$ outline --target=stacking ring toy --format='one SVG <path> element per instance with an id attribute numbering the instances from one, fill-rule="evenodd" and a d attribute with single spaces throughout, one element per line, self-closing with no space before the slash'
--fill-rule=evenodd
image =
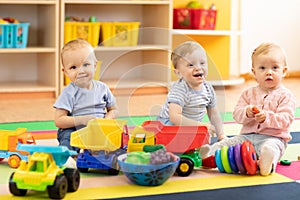
<path id="1" fill-rule="evenodd" d="M 221 151 L 219 148 L 215 153 L 215 160 L 218 170 L 222 173 L 226 172 L 225 171 L 222 164 L 221 155 Z"/>
<path id="2" fill-rule="evenodd" d="M 243 163 L 241 156 L 241 144 L 236 144 L 234 147 L 234 154 L 235 162 L 240 173 L 242 174 L 246 174 L 246 170 Z"/>
<path id="3" fill-rule="evenodd" d="M 228 149 L 228 158 L 231 169 L 234 173 L 238 173 L 239 171 L 235 162 L 234 153 L 234 147 L 232 146 L 231 145 Z"/>
<path id="4" fill-rule="evenodd" d="M 226 173 L 232 173 L 232 171 L 229 163 L 228 154 L 228 146 L 223 146 L 221 149 L 221 159 L 223 167 Z"/>
<path id="5" fill-rule="evenodd" d="M 256 153 L 254 148 L 251 142 L 249 141 L 244 141 L 242 145 L 241 146 L 241 156 L 245 167 L 248 173 L 248 174 L 252 175 L 256 174 L 257 168 L 257 164 Z"/>

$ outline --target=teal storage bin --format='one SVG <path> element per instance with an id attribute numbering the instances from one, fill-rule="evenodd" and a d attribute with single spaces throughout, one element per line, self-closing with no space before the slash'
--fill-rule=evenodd
<path id="1" fill-rule="evenodd" d="M 28 32 L 30 23 L 20 23 L 18 24 L 0 24 L 0 48 L 26 48 L 28 39 Z"/>

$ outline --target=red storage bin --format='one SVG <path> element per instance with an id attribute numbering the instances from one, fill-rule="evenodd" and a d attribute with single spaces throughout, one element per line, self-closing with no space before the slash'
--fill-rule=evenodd
<path id="1" fill-rule="evenodd" d="M 181 8 L 176 8 L 174 9 L 173 10 L 173 28 L 176 29 L 195 29 L 210 30 L 214 30 L 215 28 L 216 20 L 217 10 L 209 9 L 201 9 Z"/>

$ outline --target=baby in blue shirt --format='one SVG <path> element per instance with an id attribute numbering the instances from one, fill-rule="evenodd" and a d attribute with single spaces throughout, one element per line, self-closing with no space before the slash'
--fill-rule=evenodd
<path id="1" fill-rule="evenodd" d="M 104 83 L 93 79 L 96 70 L 97 60 L 93 48 L 87 41 L 80 39 L 69 41 L 63 48 L 61 54 L 61 59 L 63 67 L 62 70 L 67 77 L 71 80 L 70 84 L 66 86 L 54 104 L 55 112 L 54 120 L 55 124 L 59 129 L 58 130 L 57 138 L 60 146 L 61 145 L 67 146 L 69 149 L 78 151 L 80 149 L 70 146 L 70 134 L 78 129 L 86 126 L 89 120 L 96 118 L 102 118 L 113 119 L 118 116 L 118 112 L 115 99 L 108 86 Z"/>

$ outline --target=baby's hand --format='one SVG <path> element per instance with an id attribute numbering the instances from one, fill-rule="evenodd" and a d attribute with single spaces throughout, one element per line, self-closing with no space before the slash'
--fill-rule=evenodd
<path id="1" fill-rule="evenodd" d="M 255 121 L 259 123 L 263 123 L 265 121 L 266 117 L 265 111 L 264 110 L 260 110 L 260 112 L 256 114 L 255 115 Z"/>
<path id="2" fill-rule="evenodd" d="M 255 106 L 250 106 L 252 105 L 248 106 L 246 110 L 246 114 L 248 118 L 251 118 L 255 117 L 256 114 L 260 112 L 260 110 Z"/>
<path id="3" fill-rule="evenodd" d="M 89 121 L 96 118 L 96 117 L 91 115 L 88 115 L 84 116 L 79 116 L 74 119 L 76 120 L 75 124 L 80 125 L 85 125 L 85 127 L 88 123 L 88 121 Z"/>
<path id="4" fill-rule="evenodd" d="M 208 130 L 209 135 L 212 137 L 216 135 L 216 130 L 214 126 L 210 124 L 207 123 L 206 126 Z"/>

